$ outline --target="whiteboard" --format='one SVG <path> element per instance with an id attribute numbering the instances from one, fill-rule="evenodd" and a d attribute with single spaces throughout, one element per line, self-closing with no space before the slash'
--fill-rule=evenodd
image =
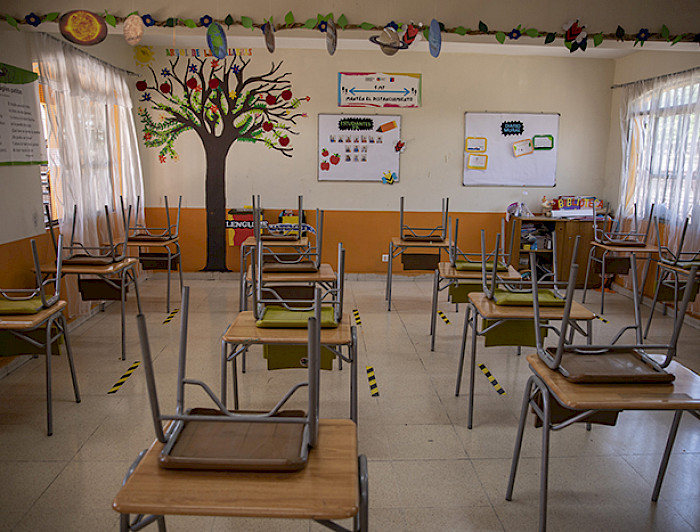
<path id="1" fill-rule="evenodd" d="M 381 181 L 396 182 L 399 176 L 399 151 L 395 148 L 400 139 L 401 116 L 397 115 L 344 115 L 319 114 L 318 171 L 318 180 L 339 181 Z"/>
<path id="2" fill-rule="evenodd" d="M 463 175 L 463 185 L 468 186 L 528 186 L 551 187 L 555 185 L 559 122 L 560 114 L 530 113 L 505 113 L 465 112 L 465 133 Z"/>

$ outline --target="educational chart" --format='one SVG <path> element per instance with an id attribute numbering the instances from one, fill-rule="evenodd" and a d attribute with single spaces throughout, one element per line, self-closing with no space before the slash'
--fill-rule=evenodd
<path id="1" fill-rule="evenodd" d="M 11 65 L 0 63 L 0 165 L 46 164 L 47 159 L 45 142 L 42 135 L 38 101 L 37 74 Z"/>
<path id="2" fill-rule="evenodd" d="M 391 184 L 399 180 L 400 134 L 401 117 L 397 115 L 329 115 L 319 114 L 318 180 L 355 181 L 378 181 Z"/>
<path id="3" fill-rule="evenodd" d="M 465 112 L 464 172 L 463 181 L 464 186 L 531 186 L 550 187 L 555 185 L 559 118 L 558 114 Z"/>
<path id="4" fill-rule="evenodd" d="M 413 108 L 421 106 L 421 73 L 363 73 L 341 72 L 338 75 L 338 107 L 394 107 Z"/>

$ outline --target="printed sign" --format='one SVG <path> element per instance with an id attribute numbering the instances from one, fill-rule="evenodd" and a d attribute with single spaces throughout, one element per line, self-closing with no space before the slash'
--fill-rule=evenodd
<path id="1" fill-rule="evenodd" d="M 343 107 L 403 107 L 412 108 L 421 106 L 421 74 L 415 73 L 360 73 L 340 72 L 338 76 L 338 106 Z"/>

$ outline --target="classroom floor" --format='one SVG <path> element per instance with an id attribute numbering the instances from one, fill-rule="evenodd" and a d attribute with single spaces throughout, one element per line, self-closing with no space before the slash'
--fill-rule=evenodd
<path id="1" fill-rule="evenodd" d="M 347 284 L 345 311 L 359 310 L 359 448 L 369 459 L 370 527 L 376 531 L 537 531 L 540 433 L 528 420 L 519 472 L 512 503 L 504 498 L 524 385 L 530 373 L 524 356 L 516 357 L 515 348 L 479 348 L 477 361 L 485 363 L 507 394 L 502 395 L 477 371 L 474 429 L 466 429 L 466 387 L 458 398 L 453 394 L 464 312 L 441 300 L 440 307 L 452 323 L 438 322 L 436 352 L 430 352 L 429 317 L 432 275 L 408 280 L 394 279 L 392 312 L 386 312 L 383 279 L 353 278 Z M 135 303 L 130 295 L 128 306 L 128 350 L 126 362 L 120 360 L 119 307 L 115 303 L 74 330 L 71 335 L 83 402 L 74 403 L 65 356 L 54 360 L 54 436 L 45 436 L 44 358 L 33 359 L 0 381 L 0 530 L 35 531 L 118 531 L 118 517 L 110 505 L 133 458 L 154 439 L 142 366 L 136 370 L 115 395 L 106 393 L 140 355 L 135 323 Z M 700 420 L 684 416 L 658 504 L 649 500 L 673 413 L 624 413 L 615 427 L 594 426 L 590 433 L 580 424 L 551 435 L 549 529 L 553 531 L 700 531 Z M 220 336 L 238 310 L 237 280 L 187 280 L 191 289 L 188 376 L 204 380 L 218 391 Z M 179 316 L 165 325 L 165 281 L 153 278 L 140 283 L 163 410 L 174 410 Z M 328 529 L 307 521 L 171 517 L 166 518 L 169 531 L 281 530 L 316 531 Z M 248 373 L 241 378 L 242 407 L 265 405 L 265 397 L 299 379 L 297 370 L 267 372 L 257 347 L 248 358 Z M 321 417 L 348 417 L 348 367 L 322 374 Z M 608 324 L 595 321 L 596 340 L 608 339 L 622 322 L 631 321 L 631 301 L 613 293 L 606 301 Z M 684 327 L 678 360 L 700 372 L 700 329 Z M 371 397 L 364 367 L 373 366 L 380 396 Z M 654 336 L 666 332 L 672 320 L 657 313 L 653 325 Z M 599 294 L 592 293 L 588 307 L 599 308 Z"/>

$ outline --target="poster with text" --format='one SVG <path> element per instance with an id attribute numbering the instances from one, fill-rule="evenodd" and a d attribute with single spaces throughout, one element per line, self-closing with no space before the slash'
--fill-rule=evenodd
<path id="1" fill-rule="evenodd" d="M 465 133 L 463 175 L 463 185 L 468 186 L 527 186 L 550 187 L 555 185 L 556 173 L 559 121 L 559 113 L 507 113 L 465 112 Z"/>
<path id="2" fill-rule="evenodd" d="M 415 108 L 421 106 L 421 73 L 375 73 L 341 72 L 338 75 L 338 107 L 392 107 Z"/>
<path id="3" fill-rule="evenodd" d="M 399 178 L 400 135 L 401 116 L 396 115 L 341 115 L 319 114 L 318 180 L 355 181 L 375 181 L 393 183 Z"/>

